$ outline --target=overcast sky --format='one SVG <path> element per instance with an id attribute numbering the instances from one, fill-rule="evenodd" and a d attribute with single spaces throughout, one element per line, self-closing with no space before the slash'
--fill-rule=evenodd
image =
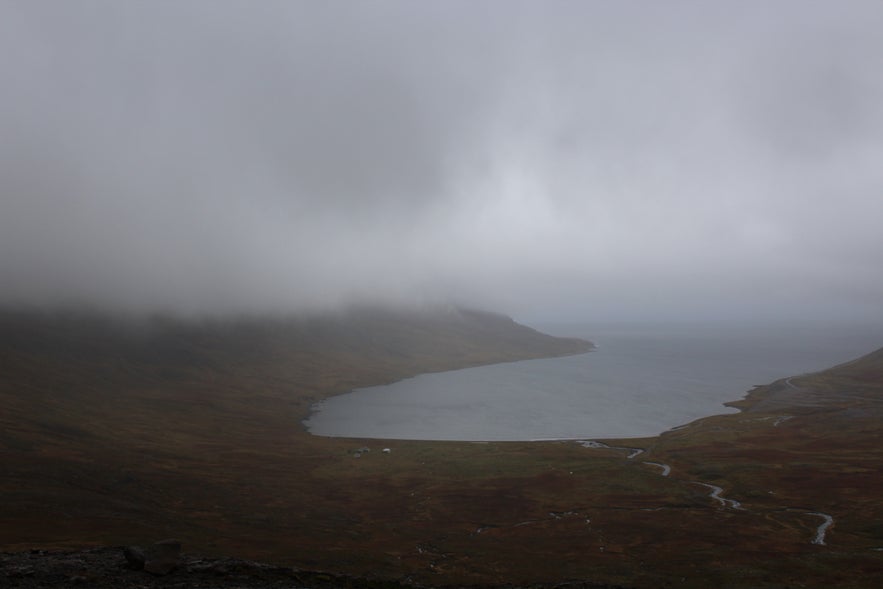
<path id="1" fill-rule="evenodd" d="M 0 13 L 0 304 L 82 304 L 119 309 L 211 312 L 314 309 L 362 300 L 423 301 L 446 300 L 505 312 L 524 319 L 701 319 L 711 317 L 826 317 L 880 320 L 883 307 L 883 2 L 851 0 L 497 2 L 69 1 L 1 0 Z"/>

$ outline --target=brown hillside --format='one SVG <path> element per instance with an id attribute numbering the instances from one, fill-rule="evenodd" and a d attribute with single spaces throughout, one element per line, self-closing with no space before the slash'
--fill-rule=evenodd
<path id="1" fill-rule="evenodd" d="M 298 426 L 313 402 L 328 395 L 429 370 L 587 350 L 586 342 L 549 338 L 498 316 L 459 311 L 423 315 L 364 311 L 307 320 L 182 323 L 166 320 L 126 325 L 85 317 L 3 315 L 2 323 L 0 541 L 2 549 L 133 544 L 177 536 L 188 551 L 209 555 L 232 555 L 307 569 L 433 585 L 554 583 L 575 580 L 634 587 L 877 587 L 883 571 L 883 384 L 880 377 L 882 351 L 828 371 L 776 381 L 735 403 L 743 412 L 706 418 L 653 439 L 609 441 L 589 447 L 573 442 L 491 444 L 333 439 L 310 436 Z M 372 450 L 354 458 L 363 445 Z"/>

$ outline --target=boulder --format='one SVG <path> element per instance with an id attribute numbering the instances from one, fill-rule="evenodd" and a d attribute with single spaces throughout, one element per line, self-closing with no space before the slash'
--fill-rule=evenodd
<path id="1" fill-rule="evenodd" d="M 129 568 L 136 570 L 143 570 L 146 559 L 144 551 L 139 546 L 126 546 L 123 552 Z"/>
<path id="2" fill-rule="evenodd" d="M 173 539 L 167 539 L 153 544 L 144 550 L 136 546 L 129 546 L 124 549 L 124 555 L 130 567 L 137 570 L 142 570 L 155 575 L 166 575 L 178 566 L 181 550 L 181 542 Z"/>

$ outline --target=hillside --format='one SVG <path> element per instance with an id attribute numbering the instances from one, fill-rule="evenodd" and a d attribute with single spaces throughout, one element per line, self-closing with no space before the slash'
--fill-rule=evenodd
<path id="1" fill-rule="evenodd" d="M 313 469 L 350 445 L 305 435 L 300 423 L 316 400 L 360 386 L 380 384 L 425 372 L 496 362 L 585 352 L 591 349 L 589 342 L 546 336 L 500 315 L 452 308 L 398 312 L 377 308 L 361 308 L 322 316 L 225 320 L 182 321 L 166 318 L 119 320 L 88 313 L 0 313 L 0 449 L 4 473 L 0 481 L 0 547 L 81 546 L 177 535 L 205 551 L 229 552 L 244 544 L 248 554 L 277 555 L 266 547 L 311 514 L 310 496 L 324 497 L 323 482 L 305 481 Z M 281 515 L 272 506 L 284 496 L 290 501 Z M 269 519 L 277 519 L 275 531 L 263 530 Z M 274 540 L 256 542 L 253 538 L 266 535 Z"/>
<path id="2" fill-rule="evenodd" d="M 588 343 L 547 337 L 499 316 L 463 311 L 401 314 L 363 310 L 323 318 L 193 324 L 163 320 L 127 325 L 76 316 L 3 316 L 0 512 L 0 550 L 142 544 L 175 536 L 191 554 L 248 558 L 301 569 L 431 586 L 456 584 L 523 585 L 576 581 L 626 587 L 877 587 L 883 575 L 883 350 L 827 371 L 778 380 L 733 403 L 742 412 L 705 418 L 651 439 L 485 443 L 358 440 L 309 436 L 298 425 L 313 402 L 328 395 L 421 372 L 494 361 L 586 351 Z"/>

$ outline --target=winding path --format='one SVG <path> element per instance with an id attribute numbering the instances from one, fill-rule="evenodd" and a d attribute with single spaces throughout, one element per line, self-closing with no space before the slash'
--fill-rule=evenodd
<path id="1" fill-rule="evenodd" d="M 824 522 L 818 526 L 815 538 L 813 539 L 812 544 L 821 545 L 826 545 L 825 540 L 826 533 L 829 527 L 833 525 L 834 522 L 833 517 L 827 514 L 819 512 L 809 512 L 808 515 L 812 515 L 824 518 Z"/>
<path id="2" fill-rule="evenodd" d="M 800 390 L 800 387 L 799 387 L 792 382 L 793 378 L 797 378 L 795 377 L 789 377 L 784 381 L 787 386 L 792 389 Z"/>
<path id="3" fill-rule="evenodd" d="M 625 451 L 629 453 L 626 459 L 632 459 L 645 451 L 645 450 L 641 448 L 612 446 L 593 440 L 580 440 L 576 442 L 587 448 L 620 450 Z"/>
<path id="4" fill-rule="evenodd" d="M 709 496 L 719 502 L 725 507 L 732 507 L 733 509 L 744 510 L 740 502 L 735 500 L 726 498 L 722 496 L 723 489 L 715 485 L 694 481 L 693 484 L 704 486 L 712 490 Z"/>
<path id="5" fill-rule="evenodd" d="M 723 489 L 717 485 L 696 481 L 689 482 L 710 489 L 709 497 L 720 503 L 721 507 L 744 511 L 749 511 L 740 502 L 723 496 Z M 811 543 L 817 545 L 826 546 L 825 540 L 827 532 L 834 523 L 833 517 L 827 514 L 819 512 L 805 512 L 805 514 L 823 518 L 823 522 L 817 527 L 816 534 Z M 620 450 L 628 452 L 627 459 L 632 459 L 642 453 L 645 449 L 626 447 L 612 446 L 593 440 L 580 440 L 576 442 L 587 448 Z M 648 461 L 642 463 L 662 469 L 661 476 L 668 477 L 671 472 L 671 467 L 667 464 Z M 794 417 L 790 415 L 781 415 L 776 417 L 767 417 L 761 419 L 775 419 L 772 426 L 776 427 Z M 789 378 L 784 381 L 787 386 L 794 389 L 799 389 Z M 556 519 L 560 519 L 559 514 L 549 514 Z M 576 512 L 567 512 L 563 515 L 576 515 Z M 475 533 L 481 533 L 485 528 L 481 528 Z M 517 525 L 524 525 L 531 522 L 524 522 Z M 591 520 L 586 519 L 586 524 Z"/>
<path id="6" fill-rule="evenodd" d="M 658 467 L 662 469 L 661 476 L 666 477 L 670 475 L 671 469 L 669 465 L 662 463 L 653 462 L 645 461 L 644 464 L 646 464 Z"/>

